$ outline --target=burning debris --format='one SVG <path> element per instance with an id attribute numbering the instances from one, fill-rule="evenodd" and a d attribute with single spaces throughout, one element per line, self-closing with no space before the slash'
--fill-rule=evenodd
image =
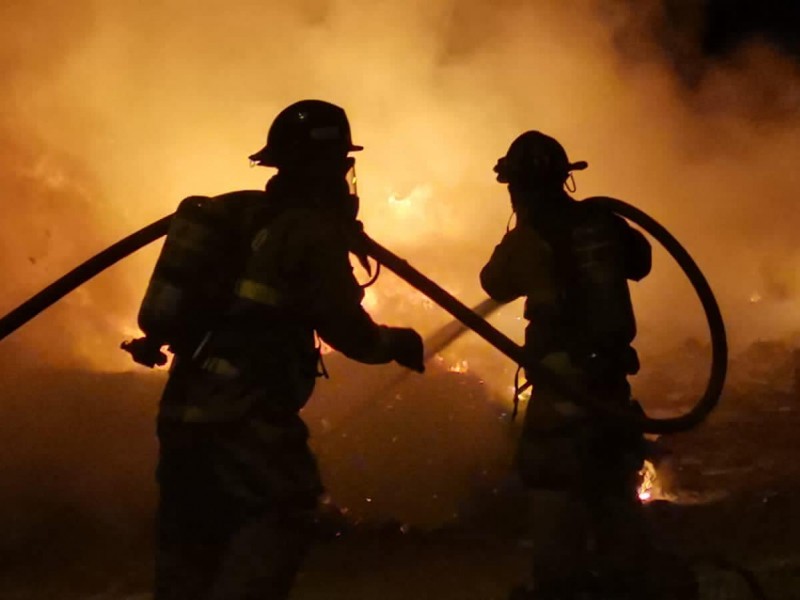
<path id="1" fill-rule="evenodd" d="M 637 496 L 642 503 L 647 503 L 655 501 L 681 502 L 678 496 L 666 490 L 664 479 L 660 476 L 655 464 L 649 460 L 645 460 L 642 468 L 639 472 L 640 482 L 637 491 Z"/>
<path id="2" fill-rule="evenodd" d="M 459 374 L 463 374 L 469 372 L 469 362 L 465 359 L 457 361 L 448 368 L 448 372 Z"/>
<path id="3" fill-rule="evenodd" d="M 657 484 L 657 474 L 654 466 L 651 462 L 646 460 L 643 467 L 639 472 L 639 475 L 641 479 L 637 492 L 638 498 L 643 502 L 647 502 L 652 500 Z"/>

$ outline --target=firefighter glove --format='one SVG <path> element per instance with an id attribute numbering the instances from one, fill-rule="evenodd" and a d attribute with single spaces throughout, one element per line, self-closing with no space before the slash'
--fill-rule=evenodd
<path id="1" fill-rule="evenodd" d="M 157 365 L 161 366 L 167 363 L 167 355 L 161 351 L 162 344 L 145 337 L 127 341 L 121 343 L 121 348 L 131 354 L 134 361 L 145 366 L 152 368 Z"/>
<path id="2" fill-rule="evenodd" d="M 414 330 L 409 328 L 395 328 L 393 327 L 388 329 L 389 337 L 388 341 L 392 358 L 396 362 L 405 367 L 420 373 L 424 373 L 424 350 L 422 337 Z"/>

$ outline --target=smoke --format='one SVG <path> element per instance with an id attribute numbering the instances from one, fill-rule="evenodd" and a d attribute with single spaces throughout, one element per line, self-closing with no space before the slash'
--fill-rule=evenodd
<path id="1" fill-rule="evenodd" d="M 4 5 L 0 70 L 10 92 L 2 98 L 0 181 L 3 193 L 3 267 L 8 279 L 2 307 L 9 309 L 68 268 L 128 232 L 172 210 L 183 196 L 262 186 L 268 171 L 248 168 L 245 156 L 260 146 L 272 117 L 285 105 L 302 97 L 320 97 L 347 108 L 357 141 L 367 148 L 358 158 L 363 220 L 376 239 L 410 256 L 418 267 L 439 277 L 469 302 L 482 297 L 475 276 L 504 230 L 509 211 L 504 189 L 493 181 L 491 167 L 517 133 L 535 127 L 559 138 L 574 159 L 588 159 L 592 168 L 578 177 L 579 195 L 609 194 L 637 204 L 668 226 L 695 256 L 719 295 L 735 341 L 782 334 L 799 326 L 796 230 L 800 213 L 790 209 L 797 183 L 798 80 L 796 66 L 759 41 L 714 64 L 699 59 L 690 24 L 663 49 L 665 13 L 656 2 L 638 11 L 622 2 L 439 2 L 308 1 L 292 5 L 245 2 L 232 7 L 221 2 L 81 2 L 68 7 L 41 0 Z M 132 330 L 137 305 L 154 257 L 154 250 L 115 269 L 30 329 L 44 334 L 67 327 L 69 340 L 51 346 L 53 355 L 72 355 L 106 368 L 120 368 L 125 358 L 114 358 L 117 340 Z M 702 318 L 687 288 L 664 255 L 657 255 L 656 275 L 636 288 L 644 345 L 701 333 Z M 676 64 L 695 65 L 691 87 L 686 82 Z M 384 283 L 378 295 L 398 284 Z M 431 316 L 431 327 L 445 319 Z"/>

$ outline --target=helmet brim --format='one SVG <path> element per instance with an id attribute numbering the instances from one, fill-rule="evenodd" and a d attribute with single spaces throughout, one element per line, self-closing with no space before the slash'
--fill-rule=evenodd
<path id="1" fill-rule="evenodd" d="M 506 163 L 507 162 L 506 157 L 500 157 L 493 169 L 496 174 L 496 179 L 499 183 L 506 184 L 510 183 L 510 174 L 508 171 Z M 569 163 L 567 169 L 567 173 L 571 173 L 573 171 L 578 171 L 588 169 L 588 162 L 584 161 L 578 161 L 573 163 Z"/>
<path id="2" fill-rule="evenodd" d="M 275 166 L 271 160 L 270 153 L 267 146 L 264 146 L 262 149 L 248 157 L 251 163 L 261 166 Z"/>
<path id="3" fill-rule="evenodd" d="M 576 161 L 578 162 L 568 164 L 568 172 L 579 170 L 585 170 L 588 166 L 588 162 L 584 161 Z"/>

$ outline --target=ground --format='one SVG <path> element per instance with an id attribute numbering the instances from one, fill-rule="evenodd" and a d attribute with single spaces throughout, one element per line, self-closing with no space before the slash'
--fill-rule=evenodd
<path id="1" fill-rule="evenodd" d="M 353 372 L 360 398 L 379 392 L 370 403 L 353 400 L 338 384 L 322 385 L 315 407 L 303 412 L 312 429 L 330 493 L 328 511 L 344 518 L 328 519 L 297 583 L 294 600 L 361 598 L 484 600 L 505 598 L 510 587 L 526 575 L 529 542 L 517 517 L 525 501 L 507 467 L 517 425 L 510 425 L 505 408 L 489 401 L 481 382 L 468 374 L 431 371 L 423 378 L 403 383 L 392 394 L 381 392 L 391 370 L 372 375 Z M 70 372 L 17 373 L 4 379 L 9 391 L 0 410 L 0 475 L 5 483 L 0 490 L 0 597 L 4 600 L 147 600 L 150 580 L 154 442 L 152 430 L 155 402 L 164 379 L 130 374 L 106 375 Z M 800 462 L 800 399 L 791 388 L 750 382 L 729 389 L 719 411 L 699 430 L 659 441 L 668 456 L 659 464 L 659 476 L 676 503 L 654 502 L 647 506 L 655 537 L 696 562 L 705 600 L 751 598 L 743 578 L 728 567 L 739 565 L 754 572 L 770 600 L 800 599 Z"/>

